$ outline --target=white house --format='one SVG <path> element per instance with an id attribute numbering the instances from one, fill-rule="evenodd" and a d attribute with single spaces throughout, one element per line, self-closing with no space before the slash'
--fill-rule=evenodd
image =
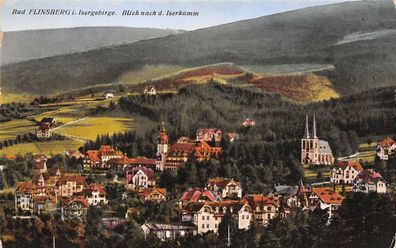
<path id="1" fill-rule="evenodd" d="M 143 167 L 132 167 L 132 169 L 130 170 L 126 169 L 126 178 L 127 188 L 133 188 L 131 189 L 142 188 L 155 187 L 156 185 L 156 177 L 153 170 L 149 168 Z"/>
<path id="2" fill-rule="evenodd" d="M 100 204 L 108 204 L 107 195 L 101 184 L 96 183 L 91 183 L 88 188 L 83 191 L 84 195 L 84 197 L 88 202 L 90 206 L 96 206 Z"/>
<path id="3" fill-rule="evenodd" d="M 208 180 L 207 185 L 207 189 L 214 192 L 223 198 L 229 197 L 232 198 L 241 198 L 242 196 L 242 190 L 241 183 L 238 181 L 232 178 L 213 178 Z"/>
<path id="4" fill-rule="evenodd" d="M 351 160 L 347 161 L 337 161 L 333 167 L 332 166 L 331 173 L 330 182 L 333 184 L 345 184 L 352 185 L 354 180 L 356 177 L 363 169 L 362 165 L 357 161 Z"/>
<path id="5" fill-rule="evenodd" d="M 218 228 L 224 215 L 228 213 L 238 220 L 238 229 L 248 229 L 253 221 L 253 216 L 252 209 L 248 201 L 243 201 L 227 200 L 229 201 L 215 202 L 194 202 L 187 205 L 182 209 L 182 222 L 189 222 L 195 225 L 197 230 L 197 234 L 205 233 L 209 231 L 218 232 Z"/>
<path id="6" fill-rule="evenodd" d="M 114 97 L 114 93 L 109 92 L 105 94 L 105 99 L 113 98 Z"/>
<path id="7" fill-rule="evenodd" d="M 17 212 L 19 211 L 17 210 L 28 211 L 33 212 L 34 208 L 33 199 L 33 192 L 35 185 L 31 182 L 19 182 L 16 189 L 15 196 L 15 207 Z"/>
<path id="8" fill-rule="evenodd" d="M 388 160 L 390 155 L 395 155 L 396 151 L 396 145 L 393 139 L 392 139 L 388 137 L 386 138 L 377 144 L 377 151 L 376 153 L 378 157 L 382 160 Z"/>
<path id="9" fill-rule="evenodd" d="M 360 192 L 369 193 L 369 192 L 386 193 L 387 191 L 387 183 L 382 177 L 380 173 L 376 172 L 372 169 L 368 169 L 361 172 L 360 172 L 354 181 L 353 188 L 352 188 L 354 192 Z"/>

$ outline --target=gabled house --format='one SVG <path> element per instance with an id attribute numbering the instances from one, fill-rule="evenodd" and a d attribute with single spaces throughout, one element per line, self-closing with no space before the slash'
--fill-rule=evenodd
<path id="1" fill-rule="evenodd" d="M 70 197 L 62 200 L 61 205 L 62 203 L 62 209 L 63 213 L 62 214 L 65 219 L 74 219 L 85 220 L 86 215 L 89 205 L 88 201 L 81 196 L 77 196 L 75 197 Z"/>
<path id="2" fill-rule="evenodd" d="M 389 137 L 386 138 L 378 143 L 377 145 L 377 149 L 376 153 L 378 157 L 382 160 L 388 160 L 390 156 L 391 156 L 395 155 L 396 151 L 396 145 L 394 141 L 394 140 Z"/>
<path id="3" fill-rule="evenodd" d="M 52 137 L 52 131 L 50 125 L 46 123 L 43 123 L 42 125 L 41 123 L 36 131 L 36 137 L 39 139 L 47 139 Z"/>
<path id="4" fill-rule="evenodd" d="M 16 211 L 18 214 L 18 210 L 34 212 L 33 196 L 33 192 L 35 189 L 35 185 L 31 182 L 19 182 L 17 185 L 15 193 L 15 205 Z"/>
<path id="5" fill-rule="evenodd" d="M 196 141 L 202 141 L 209 142 L 209 143 L 213 142 L 218 145 L 221 143 L 222 137 L 222 133 L 221 129 L 215 128 L 198 128 L 196 132 Z"/>
<path id="6" fill-rule="evenodd" d="M 68 173 L 66 173 L 56 182 L 55 189 L 57 196 L 62 197 L 71 197 L 73 194 L 82 192 L 88 185 L 85 179 L 85 177 L 78 174 Z"/>
<path id="7" fill-rule="evenodd" d="M 112 165 L 107 163 L 110 159 L 121 159 L 125 158 L 124 154 L 120 151 L 115 150 L 112 146 L 104 145 L 102 145 L 99 150 L 88 150 L 85 155 L 84 160 L 84 167 L 91 168 L 109 169 Z"/>
<path id="8" fill-rule="evenodd" d="M 245 127 L 252 127 L 256 125 L 255 121 L 249 118 L 247 118 L 242 122 L 242 126 Z"/>
<path id="9" fill-rule="evenodd" d="M 56 122 L 55 118 L 47 117 L 45 117 L 41 119 L 40 124 L 48 124 L 51 128 L 57 125 L 57 120 Z"/>
<path id="10" fill-rule="evenodd" d="M 102 204 L 106 204 L 108 203 L 107 196 L 106 192 L 101 184 L 95 183 L 93 183 L 89 185 L 88 188 L 84 189 L 82 193 L 84 197 L 88 202 L 89 205 L 96 206 Z"/>
<path id="11" fill-rule="evenodd" d="M 126 184 L 126 188 L 131 189 L 143 188 L 154 187 L 156 186 L 156 176 L 153 170 L 149 168 L 143 167 L 130 167 L 125 170 Z"/>
<path id="12" fill-rule="evenodd" d="M 197 232 L 198 234 L 205 233 L 209 231 L 218 232 L 218 228 L 220 223 L 222 219 L 226 214 L 230 214 L 238 220 L 238 229 L 248 229 L 252 223 L 253 219 L 252 213 L 252 209 L 248 201 L 244 200 L 226 200 L 228 201 L 214 202 L 194 202 L 187 205 L 183 207 L 182 212 L 182 222 L 188 222 L 196 226 Z"/>
<path id="13" fill-rule="evenodd" d="M 273 197 L 267 197 L 263 195 L 259 194 L 252 194 L 244 196 L 243 200 L 247 201 L 251 207 L 253 215 L 252 216 L 252 220 L 254 224 L 264 226 L 268 225 L 269 221 L 270 220 L 276 217 L 277 217 L 279 206 L 280 208 L 280 203 L 278 199 Z"/>
<path id="14" fill-rule="evenodd" d="M 185 191 L 182 194 L 179 201 L 179 207 L 183 207 L 191 203 L 198 202 L 209 202 L 220 201 L 221 199 L 207 189 L 197 188 L 190 188 Z"/>
<path id="15" fill-rule="evenodd" d="M 146 95 L 156 95 L 157 93 L 156 89 L 154 85 L 148 85 L 144 87 L 144 89 L 143 94 Z"/>
<path id="16" fill-rule="evenodd" d="M 138 192 L 138 196 L 141 200 L 149 202 L 153 202 L 158 203 L 165 201 L 166 201 L 167 192 L 165 188 L 157 188 L 153 187 L 155 188 L 147 188 L 143 189 Z"/>
<path id="17" fill-rule="evenodd" d="M 206 185 L 207 189 L 214 192 L 221 197 L 224 198 L 228 197 L 229 198 L 241 198 L 242 196 L 242 189 L 240 181 L 238 181 L 232 178 L 211 178 L 213 179 L 209 179 Z"/>
<path id="18" fill-rule="evenodd" d="M 369 192 L 386 193 L 387 191 L 387 183 L 383 178 L 380 173 L 377 172 L 372 169 L 368 169 L 368 170 L 361 171 L 354 180 L 352 190 L 355 192 L 360 192 L 369 193 Z"/>
<path id="19" fill-rule="evenodd" d="M 266 197 L 271 197 L 278 198 L 281 202 L 283 209 L 283 214 L 287 214 L 291 212 L 292 209 L 297 209 L 295 208 L 303 209 L 308 207 L 309 203 L 308 198 L 311 191 L 307 188 L 305 186 L 301 181 L 299 185 L 297 186 L 280 185 L 276 186 L 275 187 L 272 193 L 271 193 Z"/>
<path id="20" fill-rule="evenodd" d="M 335 165 L 332 167 L 331 172 L 330 182 L 333 184 L 343 184 L 352 185 L 354 180 L 356 177 L 363 169 L 362 165 L 357 161 L 351 160 L 347 160 L 349 161 L 336 161 Z"/>
<path id="21" fill-rule="evenodd" d="M 309 199 L 310 201 L 311 206 L 319 207 L 320 209 L 329 211 L 328 212 L 328 218 L 331 219 L 334 211 L 336 211 L 340 205 L 341 205 L 344 198 L 344 197 L 335 191 L 331 188 L 313 188 Z"/>

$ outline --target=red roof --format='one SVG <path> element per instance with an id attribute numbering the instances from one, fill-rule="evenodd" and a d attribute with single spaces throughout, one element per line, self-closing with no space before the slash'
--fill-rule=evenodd
<path id="1" fill-rule="evenodd" d="M 221 189 L 222 188 L 226 187 L 229 183 L 233 181 L 235 184 L 240 186 L 242 184 L 239 181 L 235 180 L 232 178 L 211 178 L 213 179 L 208 179 L 208 180 L 207 184 L 212 187 L 216 186 L 215 185 Z"/>
<path id="2" fill-rule="evenodd" d="M 64 207 L 67 207 L 74 202 L 79 202 L 85 206 L 85 207 L 89 207 L 89 202 L 81 196 L 73 196 L 62 200 L 62 203 Z"/>
<path id="3" fill-rule="evenodd" d="M 255 208 L 258 206 L 266 206 L 270 205 L 278 207 L 279 205 L 280 204 L 278 199 L 273 197 L 267 197 L 261 194 L 249 194 L 251 195 L 246 195 L 243 199 L 247 200 L 252 207 Z"/>
<path id="4" fill-rule="evenodd" d="M 106 192 L 101 184 L 95 183 L 93 183 L 89 185 L 89 189 L 94 192 L 99 192 L 100 195 L 106 195 Z"/>
<path id="5" fill-rule="evenodd" d="M 77 185 L 81 185 L 86 186 L 87 184 L 85 180 L 85 177 L 77 174 L 68 173 L 64 175 L 57 181 L 56 186 L 66 185 L 68 181 L 69 182 L 76 182 Z"/>
<path id="6" fill-rule="evenodd" d="M 129 158 L 128 160 L 128 164 L 133 165 L 156 165 L 156 160 L 152 159 L 149 159 L 145 157 L 139 157 L 135 158 Z"/>
<path id="7" fill-rule="evenodd" d="M 378 143 L 380 144 L 378 145 L 383 146 L 392 146 L 394 144 L 394 140 L 389 137 L 386 138 Z"/>
<path id="8" fill-rule="evenodd" d="M 134 174 L 135 176 L 138 171 L 142 171 L 145 175 L 147 175 L 148 178 L 154 178 L 156 177 L 153 170 L 149 168 L 143 167 L 134 167 L 134 169 L 133 167 L 131 171 L 134 177 Z"/>
<path id="9" fill-rule="evenodd" d="M 359 173 L 356 178 L 355 181 L 359 181 L 360 183 L 364 182 L 371 183 L 376 183 L 380 180 L 384 180 L 383 179 L 381 174 L 377 172 L 372 169 L 367 169 L 369 170 L 365 170 Z"/>
<path id="10" fill-rule="evenodd" d="M 201 189 L 197 188 L 195 189 L 189 189 L 184 192 L 183 193 L 180 199 L 180 201 L 196 202 L 197 201 L 203 197 L 204 197 L 210 201 L 214 201 L 215 199 L 215 198 L 211 191 L 205 189 Z"/>
<path id="11" fill-rule="evenodd" d="M 17 185 L 16 192 L 19 193 L 30 193 L 33 189 L 34 186 L 32 182 L 19 182 Z"/>
<path id="12" fill-rule="evenodd" d="M 343 170 L 347 167 L 349 166 L 354 168 L 355 170 L 359 171 L 363 171 L 363 167 L 362 166 L 358 161 L 353 160 L 349 160 L 347 161 L 337 161 L 334 166 L 335 167 L 339 167 L 343 169 Z"/>
<path id="13" fill-rule="evenodd" d="M 86 155 L 90 161 L 95 162 L 100 162 L 99 153 L 99 151 L 95 150 L 88 150 L 86 153 Z"/>
<path id="14" fill-rule="evenodd" d="M 343 201 L 344 197 L 340 195 L 340 194 L 336 192 L 331 188 L 313 188 L 312 191 L 314 193 L 318 196 L 321 201 L 327 204 L 332 204 L 341 205 L 342 201 Z"/>

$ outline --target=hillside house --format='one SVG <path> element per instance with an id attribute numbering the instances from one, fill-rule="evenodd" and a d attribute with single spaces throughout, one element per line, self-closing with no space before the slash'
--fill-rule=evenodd
<path id="1" fill-rule="evenodd" d="M 66 219 L 77 219 L 81 221 L 85 220 L 87 212 L 89 205 L 88 201 L 81 196 L 76 196 L 78 197 L 73 197 L 67 198 L 62 200 L 63 217 Z"/>
<path id="2" fill-rule="evenodd" d="M 333 184 L 341 184 L 352 185 L 354 180 L 356 177 L 363 169 L 362 165 L 357 161 L 351 160 L 347 160 L 349 161 L 337 161 L 333 167 L 332 166 L 331 173 L 330 182 Z"/>
<path id="3" fill-rule="evenodd" d="M 16 213 L 20 212 L 19 211 L 19 210 L 24 211 L 30 211 L 32 214 L 34 210 L 33 196 L 33 192 L 35 188 L 35 185 L 31 182 L 19 182 L 16 187 L 15 196 L 15 205 Z"/>
<path id="4" fill-rule="evenodd" d="M 247 200 L 242 201 L 228 200 L 227 201 L 217 202 L 194 202 L 187 205 L 183 207 L 182 212 L 182 222 L 192 223 L 196 228 L 198 234 L 205 233 L 211 231 L 217 233 L 219 225 L 223 217 L 228 213 L 238 220 L 238 229 L 248 229 L 252 223 L 253 219 L 252 209 Z"/>
<path id="5" fill-rule="evenodd" d="M 68 173 L 66 173 L 56 182 L 55 187 L 56 192 L 58 197 L 70 197 L 75 194 L 78 193 L 82 192 L 84 189 L 88 187 L 88 185 L 85 179 L 85 177 L 78 174 Z"/>
<path id="6" fill-rule="evenodd" d="M 169 139 L 164 126 L 162 122 L 160 132 L 158 138 L 157 150 L 157 154 L 156 169 L 162 171 L 166 169 L 169 170 L 176 170 L 182 167 L 189 161 L 205 161 L 218 158 L 222 152 L 222 147 L 213 147 L 209 145 L 206 141 L 194 141 L 189 138 L 184 136 L 179 138 L 175 144 L 169 145 Z"/>
<path id="7" fill-rule="evenodd" d="M 155 188 L 147 188 L 143 189 L 138 192 L 138 198 L 139 198 L 144 201 L 149 202 L 153 202 L 158 203 L 166 201 L 167 192 L 165 188 L 157 188 L 153 187 Z"/>
<path id="8" fill-rule="evenodd" d="M 156 89 L 154 85 L 147 85 L 149 86 L 145 86 L 144 89 L 143 94 L 146 95 L 156 95 L 157 93 Z"/>
<path id="9" fill-rule="evenodd" d="M 36 137 L 39 139 L 48 139 L 52 137 L 52 131 L 50 125 L 46 123 L 42 124 L 41 123 L 36 131 Z"/>
<path id="10" fill-rule="evenodd" d="M 275 186 L 273 192 L 268 195 L 278 199 L 284 204 L 283 209 L 284 207 L 284 214 L 286 214 L 290 213 L 292 209 L 296 209 L 297 208 L 301 209 L 305 208 L 309 206 L 309 203 L 308 198 L 311 191 L 307 188 L 305 186 L 301 181 L 299 185 L 298 186 L 280 185 Z"/>
<path id="11" fill-rule="evenodd" d="M 377 146 L 376 153 L 379 158 L 386 161 L 388 160 L 390 156 L 394 156 L 396 152 L 396 145 L 394 141 L 394 140 L 389 137 L 386 138 L 378 143 Z"/>
<path id="12" fill-rule="evenodd" d="M 125 171 L 126 184 L 126 188 L 131 189 L 145 188 L 154 187 L 156 186 L 156 176 L 153 170 L 149 168 L 143 167 L 128 167 Z"/>
<path id="13" fill-rule="evenodd" d="M 88 150 L 85 155 L 84 160 L 84 167 L 87 168 L 92 168 L 107 169 L 111 168 L 111 163 L 106 163 L 111 159 L 121 159 L 125 158 L 124 154 L 120 151 L 115 150 L 112 146 L 104 145 L 102 145 L 99 150 Z"/>
<path id="14" fill-rule="evenodd" d="M 252 194 L 244 196 L 243 200 L 246 200 L 249 204 L 251 208 L 252 214 L 253 212 L 252 219 L 252 223 L 256 224 L 257 225 L 264 226 L 268 225 L 269 221 L 274 218 L 277 217 L 279 211 L 278 211 L 280 207 L 280 203 L 278 199 L 273 197 L 269 197 L 259 194 Z"/>
<path id="15" fill-rule="evenodd" d="M 368 170 L 361 171 L 354 180 L 352 190 L 355 192 L 360 192 L 369 193 L 369 192 L 386 193 L 387 191 L 387 183 L 383 178 L 380 173 L 377 172 L 372 169 L 368 169 Z"/>
<path id="16" fill-rule="evenodd" d="M 92 206 L 96 206 L 102 204 L 104 205 L 108 203 L 107 196 L 107 195 L 102 185 L 97 183 L 91 183 L 87 188 L 82 191 L 82 193 L 84 197 L 88 202 L 89 205 Z"/>
<path id="17" fill-rule="evenodd" d="M 308 117 L 306 115 L 305 135 L 301 141 L 301 164 L 328 165 L 333 165 L 334 161 L 335 160 L 330 146 L 328 142 L 324 140 L 319 140 L 316 131 L 316 124 L 315 115 L 313 118 L 313 132 L 312 137 L 309 132 Z"/>
<path id="18" fill-rule="evenodd" d="M 309 198 L 311 206 L 318 207 L 323 210 L 327 210 L 329 220 L 330 219 L 331 219 L 334 213 L 342 203 L 344 197 L 335 191 L 331 188 L 313 188 L 311 194 Z"/>
<path id="19" fill-rule="evenodd" d="M 214 193 L 218 195 L 222 198 L 241 198 L 242 196 L 242 189 L 240 181 L 238 181 L 232 178 L 212 178 L 214 179 L 209 179 L 206 185 L 207 189 L 214 192 Z"/>
<path id="20" fill-rule="evenodd" d="M 221 199 L 209 190 L 205 188 L 206 189 L 198 188 L 190 188 L 183 192 L 179 201 L 179 205 L 181 208 L 191 203 L 198 202 L 211 202 L 220 201 Z"/>
<path id="21" fill-rule="evenodd" d="M 43 118 L 42 118 L 40 122 L 40 124 L 48 124 L 51 128 L 56 126 L 57 124 L 57 120 L 56 122 L 55 118 L 47 117 Z"/>
<path id="22" fill-rule="evenodd" d="M 113 98 L 114 97 L 114 93 L 110 92 L 106 92 L 108 93 L 105 93 L 104 98 L 105 96 L 105 99 Z"/>
<path id="23" fill-rule="evenodd" d="M 215 145 L 219 146 L 221 142 L 222 138 L 222 133 L 221 129 L 215 128 L 198 128 L 196 132 L 196 141 L 204 141 L 213 145 Z"/>
<path id="24" fill-rule="evenodd" d="M 254 127 L 256 125 L 255 121 L 249 118 L 245 119 L 242 123 L 242 126 L 245 127 Z"/>

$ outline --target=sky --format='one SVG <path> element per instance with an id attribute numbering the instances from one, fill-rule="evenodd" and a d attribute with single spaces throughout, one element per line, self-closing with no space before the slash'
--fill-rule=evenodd
<path id="1" fill-rule="evenodd" d="M 114 26 L 137 27 L 167 28 L 172 29 L 193 30 L 206 27 L 278 13 L 306 7 L 322 5 L 349 1 L 347 0 L 225 0 L 219 1 L 211 0 L 157 0 L 155 1 L 129 0 L 21 0 L 3 0 L 3 4 L 1 12 L 1 31 L 13 31 L 37 29 L 44 29 L 74 27 L 85 26 Z M 144 16 L 140 15 L 130 16 L 122 15 L 123 10 L 140 11 L 156 11 L 156 13 L 162 10 L 164 14 L 168 11 L 176 11 L 199 12 L 199 16 Z M 34 15 L 33 11 L 39 9 L 58 9 L 70 11 L 68 15 Z M 87 16 L 78 14 L 80 10 L 84 11 L 114 11 L 117 15 L 109 16 Z M 15 14 L 17 9 L 21 14 Z M 75 15 L 70 14 L 74 10 Z"/>

